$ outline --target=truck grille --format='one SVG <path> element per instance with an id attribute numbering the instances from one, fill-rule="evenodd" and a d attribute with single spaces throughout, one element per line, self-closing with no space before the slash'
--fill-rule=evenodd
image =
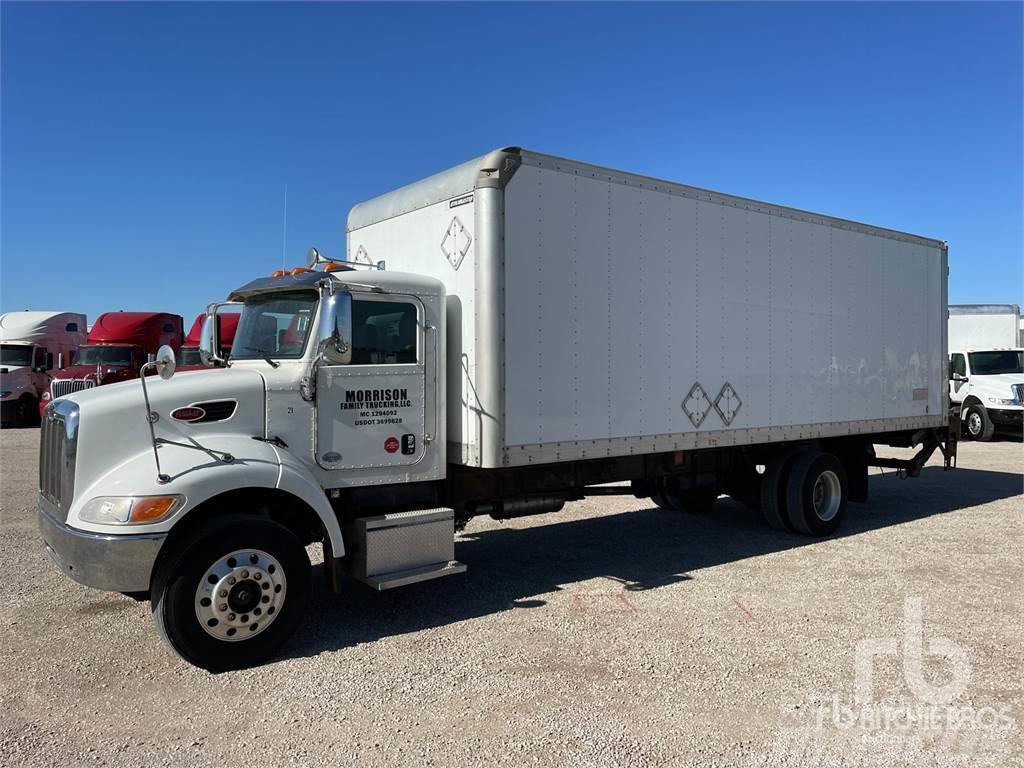
<path id="1" fill-rule="evenodd" d="M 1015 397 L 1018 403 L 1024 404 L 1024 384 L 1013 384 L 1012 387 Z"/>
<path id="2" fill-rule="evenodd" d="M 79 406 L 69 401 L 55 401 L 45 410 L 41 426 L 39 471 L 39 488 L 42 496 L 61 510 L 66 516 L 73 498 L 75 477 L 79 415 Z"/>
<path id="3" fill-rule="evenodd" d="M 53 398 L 57 398 L 66 395 L 79 391 L 92 388 L 96 386 L 95 381 L 87 379 L 59 379 L 51 381 L 50 386 L 50 393 Z"/>

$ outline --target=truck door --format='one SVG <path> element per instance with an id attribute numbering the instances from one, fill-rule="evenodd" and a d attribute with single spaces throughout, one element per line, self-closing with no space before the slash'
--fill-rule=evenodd
<path id="1" fill-rule="evenodd" d="M 352 298 L 352 340 L 351 363 L 347 365 L 321 365 L 317 373 L 316 460 L 322 468 L 332 470 L 371 469 L 414 465 L 421 461 L 427 448 L 424 439 L 427 403 L 426 358 L 424 351 L 424 307 L 418 299 L 407 295 L 374 295 L 363 298 L 355 293 Z"/>

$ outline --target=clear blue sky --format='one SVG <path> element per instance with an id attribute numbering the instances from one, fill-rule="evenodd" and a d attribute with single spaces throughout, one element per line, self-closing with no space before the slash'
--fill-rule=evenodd
<path id="1" fill-rule="evenodd" d="M 1022 267 L 1022 20 L 1021 4 L 878 3 L 584 5 L 114 4 L 2 4 L 2 247 L 0 309 L 45 308 L 100 312 L 112 309 L 162 309 L 191 316 L 232 288 L 281 265 L 283 187 L 288 183 L 288 265 L 300 264 L 309 245 L 341 255 L 346 214 L 352 204 L 494 148 L 511 144 L 946 239 L 951 246 L 950 302 L 1024 302 Z"/>

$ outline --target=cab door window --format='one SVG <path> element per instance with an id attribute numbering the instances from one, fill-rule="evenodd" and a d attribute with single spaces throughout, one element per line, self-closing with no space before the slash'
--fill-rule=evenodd
<path id="1" fill-rule="evenodd" d="M 352 365 L 395 364 L 418 363 L 419 357 L 417 308 L 414 304 L 405 302 L 354 300 L 352 304 Z"/>

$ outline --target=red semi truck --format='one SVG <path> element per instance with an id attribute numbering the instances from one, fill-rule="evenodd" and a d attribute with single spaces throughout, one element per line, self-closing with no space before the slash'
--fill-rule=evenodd
<path id="1" fill-rule="evenodd" d="M 141 366 L 165 343 L 176 351 L 183 345 L 183 319 L 180 315 L 158 312 L 126 312 L 120 311 L 101 314 L 88 332 L 87 343 L 79 348 L 73 365 L 63 369 L 51 380 L 49 389 L 40 399 L 40 414 L 50 401 L 64 395 L 101 385 L 138 378 Z"/>
<path id="2" fill-rule="evenodd" d="M 206 317 L 205 313 L 197 316 L 182 346 L 177 352 L 177 371 L 200 370 L 211 367 L 202 362 L 199 350 L 203 322 Z M 239 313 L 227 313 L 217 314 L 221 357 L 226 360 L 230 357 L 230 353 L 238 323 Z"/>

